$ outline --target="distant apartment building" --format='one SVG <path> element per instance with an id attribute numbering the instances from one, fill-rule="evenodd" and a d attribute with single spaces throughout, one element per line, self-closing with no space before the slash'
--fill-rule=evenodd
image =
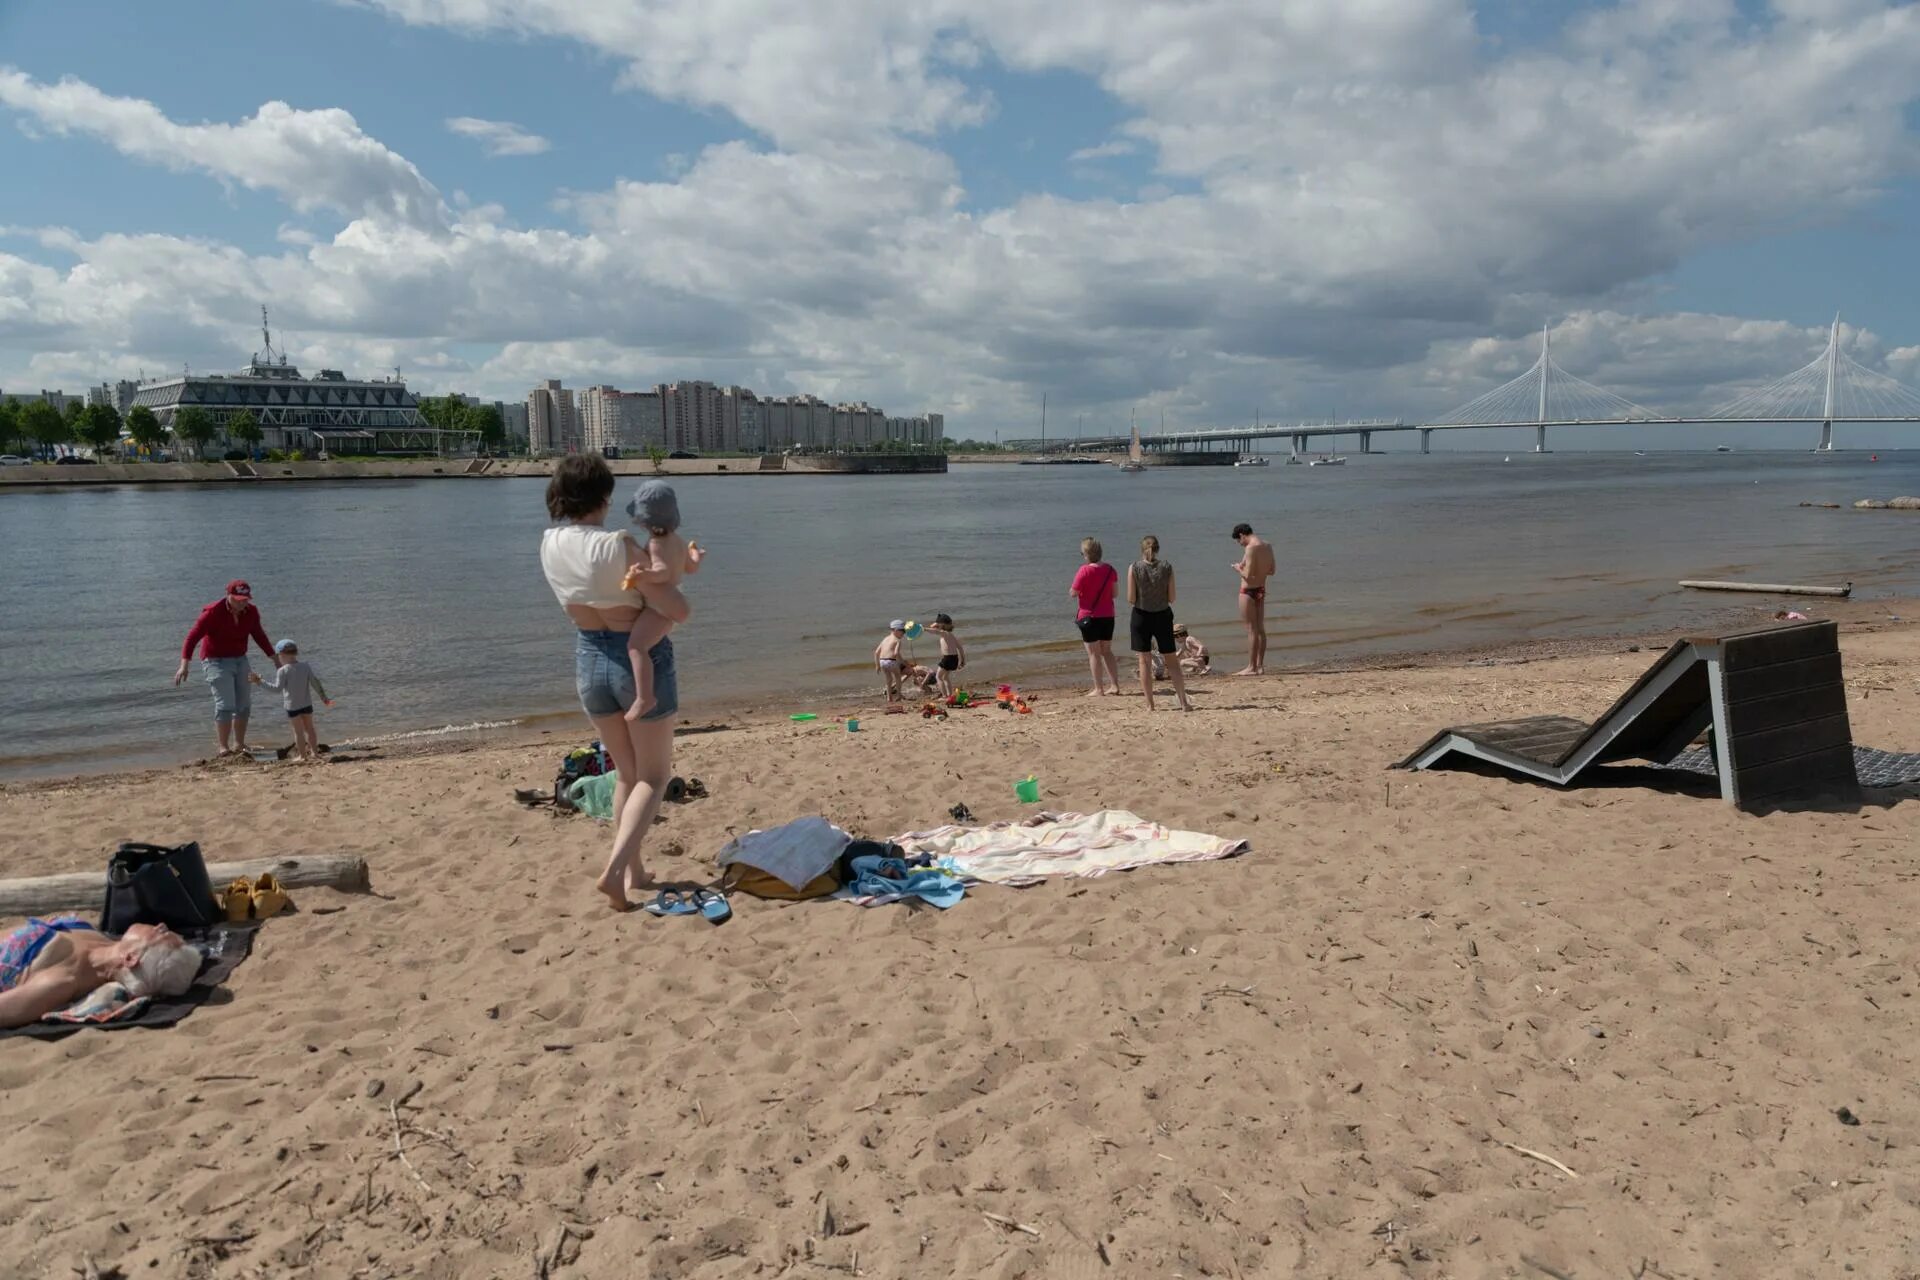
<path id="1" fill-rule="evenodd" d="M 104 382 L 98 386 L 89 388 L 86 394 L 87 405 L 110 405 L 123 416 L 133 407 L 140 384 L 134 381 L 124 379 L 111 383 Z"/>
<path id="2" fill-rule="evenodd" d="M 671 452 L 707 453 L 881 448 L 888 445 L 935 448 L 945 438 L 942 414 L 896 418 L 865 402 L 831 403 L 814 395 L 760 396 L 749 388 L 698 381 L 660 384 L 643 391 L 623 391 L 603 383 L 576 394 L 551 380 L 530 393 L 520 426 L 503 413 L 510 436 L 524 431 L 532 452 L 601 451 L 611 447 L 638 452 L 657 446 Z"/>
<path id="3" fill-rule="evenodd" d="M 743 448 L 742 413 L 757 424 L 759 417 L 758 398 L 752 391 L 737 386 L 723 387 L 704 381 L 692 381 L 656 387 L 661 400 L 667 446 L 670 451 L 709 452 L 737 452 Z"/>
<path id="4" fill-rule="evenodd" d="M 601 384 L 580 393 L 579 409 L 583 449 L 599 453 L 611 448 L 639 453 L 652 448 L 666 447 L 663 401 L 659 389 L 629 392 Z"/>
<path id="5" fill-rule="evenodd" d="M 573 453 L 583 448 L 573 391 L 564 388 L 559 380 L 547 380 L 528 394 L 526 406 L 529 451 L 536 455 Z"/>
<path id="6" fill-rule="evenodd" d="M 528 404 L 524 402 L 507 403 L 499 401 L 498 406 L 501 413 L 505 437 L 509 440 L 527 441 L 529 432 Z"/>
<path id="7" fill-rule="evenodd" d="M 35 392 L 0 392 L 0 401 L 9 401 L 22 404 L 43 400 L 56 410 L 64 414 L 69 404 L 77 402 L 85 405 L 84 397 L 71 395 L 58 391 L 42 390 Z"/>

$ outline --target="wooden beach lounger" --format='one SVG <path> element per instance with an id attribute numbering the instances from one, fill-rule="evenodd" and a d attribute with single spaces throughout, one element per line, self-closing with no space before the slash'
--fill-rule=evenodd
<path id="1" fill-rule="evenodd" d="M 1444 729 L 1398 765 L 1404 769 L 1429 769 L 1455 756 L 1471 757 L 1557 785 L 1567 785 L 1590 766 L 1624 760 L 1673 761 L 1704 731 L 1710 731 L 1710 750 L 1724 800 L 1744 808 L 1816 791 L 1853 795 L 1858 787 L 1835 622 L 1785 624 L 1721 637 L 1684 639 L 1674 644 L 1613 706 L 1591 724 L 1563 716 L 1544 716 Z"/>

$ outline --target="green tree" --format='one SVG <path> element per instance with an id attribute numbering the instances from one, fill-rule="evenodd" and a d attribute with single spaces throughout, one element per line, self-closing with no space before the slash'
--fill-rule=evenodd
<path id="1" fill-rule="evenodd" d="M 95 404 L 86 407 L 79 417 L 77 431 L 79 438 L 92 447 L 96 455 L 106 451 L 118 443 L 121 425 L 120 415 L 113 406 L 105 404 Z"/>
<path id="2" fill-rule="evenodd" d="M 249 409 L 242 409 L 227 421 L 226 430 L 229 437 L 242 442 L 250 450 L 262 440 L 263 434 L 256 418 Z"/>
<path id="3" fill-rule="evenodd" d="M 168 432 L 151 410 L 145 406 L 134 406 L 127 415 L 126 425 L 130 435 L 136 445 L 148 451 L 156 450 L 165 442 Z"/>
<path id="4" fill-rule="evenodd" d="M 0 400 L 0 452 L 11 452 L 14 446 L 27 438 L 20 421 L 20 408 L 17 402 L 9 400 Z"/>
<path id="5" fill-rule="evenodd" d="M 499 410 L 492 405 L 484 405 L 466 407 L 461 419 L 461 429 L 478 432 L 482 443 L 489 452 L 497 452 L 505 436 L 504 424 Z"/>
<path id="6" fill-rule="evenodd" d="M 420 413 L 429 426 L 437 430 L 449 431 L 462 429 L 464 418 L 470 407 L 457 396 L 448 395 L 440 397 L 422 397 L 418 403 Z"/>
<path id="7" fill-rule="evenodd" d="M 654 468 L 656 474 L 664 474 L 664 464 L 668 456 L 667 451 L 659 445 L 650 445 L 647 450 L 647 455 Z"/>
<path id="8" fill-rule="evenodd" d="M 205 447 L 215 436 L 216 428 L 210 416 L 198 406 L 186 406 L 176 412 L 174 420 L 174 433 L 179 439 L 189 442 L 193 448 L 197 459 L 203 457 Z"/>
<path id="9" fill-rule="evenodd" d="M 78 438 L 80 421 L 86 407 L 82 400 L 68 399 L 62 414 L 63 418 L 69 429 L 69 439 Z"/>
<path id="10" fill-rule="evenodd" d="M 62 415 L 43 399 L 26 403 L 20 412 L 20 425 L 25 435 L 39 444 L 43 450 L 50 450 L 54 446 L 72 439 L 72 435 Z"/>

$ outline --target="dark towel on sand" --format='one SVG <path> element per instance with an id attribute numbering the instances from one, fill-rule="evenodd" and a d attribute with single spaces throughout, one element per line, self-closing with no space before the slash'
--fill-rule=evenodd
<path id="1" fill-rule="evenodd" d="M 214 995 L 249 954 L 259 922 L 220 924 L 186 937 L 188 942 L 208 950 L 192 986 L 182 995 L 171 997 L 153 997 L 137 1015 L 105 1022 L 83 1024 L 43 1021 L 19 1028 L 0 1030 L 0 1038 L 19 1037 L 58 1039 L 87 1029 L 112 1030 L 134 1027 L 160 1028 L 172 1026 Z M 210 954 L 216 945 L 221 954 Z"/>

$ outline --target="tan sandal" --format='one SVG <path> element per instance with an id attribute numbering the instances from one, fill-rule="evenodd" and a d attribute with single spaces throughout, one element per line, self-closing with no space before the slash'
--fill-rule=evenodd
<path id="1" fill-rule="evenodd" d="M 267 919 L 285 909 L 290 903 L 290 898 L 273 873 L 264 873 L 251 885 L 255 919 Z"/>

